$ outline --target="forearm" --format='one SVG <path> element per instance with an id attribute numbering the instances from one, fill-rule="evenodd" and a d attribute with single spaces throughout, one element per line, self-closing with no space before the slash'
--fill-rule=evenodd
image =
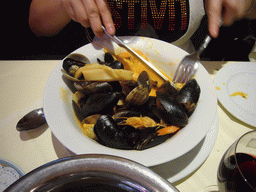
<path id="1" fill-rule="evenodd" d="M 249 10 L 245 16 L 247 18 L 252 19 L 256 19 L 256 0 L 254 0 L 254 2 Z"/>
<path id="2" fill-rule="evenodd" d="M 63 7 L 60 0 L 32 0 L 31 7 L 30 5 L 29 21 L 29 25 L 32 31 L 38 36 L 51 36 L 55 35 L 59 32 L 60 32 L 62 28 L 66 26 L 71 20 L 70 18 Z"/>

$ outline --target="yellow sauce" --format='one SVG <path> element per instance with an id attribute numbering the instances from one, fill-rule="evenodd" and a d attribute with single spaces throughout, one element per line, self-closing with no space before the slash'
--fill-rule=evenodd
<path id="1" fill-rule="evenodd" d="M 135 72 L 139 74 L 143 71 L 147 71 L 149 75 L 152 80 L 158 82 L 158 84 L 161 84 L 165 81 L 160 77 L 153 71 L 147 66 L 146 66 L 143 64 L 129 53 L 130 52 L 124 52 L 117 55 L 116 56 L 119 61 L 124 65 L 124 69 L 130 70 Z M 136 50 L 136 52 L 140 55 L 145 59 L 148 60 L 146 56 L 141 52 Z"/>
<path id="2" fill-rule="evenodd" d="M 244 93 L 245 92 L 241 92 L 237 91 L 239 92 L 235 92 L 229 96 L 232 96 L 230 97 L 240 96 L 246 99 L 247 99 L 248 94 Z"/>
<path id="3" fill-rule="evenodd" d="M 160 87 L 165 81 L 155 72 L 149 67 L 145 65 L 138 60 L 134 57 L 128 52 L 124 52 L 117 55 L 115 55 L 116 59 L 120 61 L 124 66 L 124 69 L 129 70 L 130 70 L 139 74 L 143 71 L 147 71 L 152 81 L 155 83 L 156 87 Z M 145 59 L 148 61 L 147 57 L 140 51 L 138 50 L 134 50 Z M 150 96 L 155 96 L 156 94 L 156 89 L 153 87 L 150 93 Z M 162 73 L 168 77 L 165 73 L 161 71 Z M 172 81 L 171 77 L 170 80 L 171 81 Z M 183 86 L 182 84 L 181 86 Z"/>
<path id="4" fill-rule="evenodd" d="M 60 90 L 60 96 L 63 101 L 67 103 L 71 102 L 70 101 L 69 98 L 69 94 L 73 94 L 71 92 L 63 87 L 61 87 Z"/>
<path id="5" fill-rule="evenodd" d="M 217 86 L 215 86 L 216 90 L 221 90 L 221 88 Z"/>

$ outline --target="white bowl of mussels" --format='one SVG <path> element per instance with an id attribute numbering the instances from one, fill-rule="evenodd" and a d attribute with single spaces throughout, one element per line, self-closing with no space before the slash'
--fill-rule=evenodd
<path id="1" fill-rule="evenodd" d="M 216 114 L 217 102 L 213 81 L 204 67 L 200 64 L 193 78 L 185 84 L 172 85 L 171 79 L 178 64 L 187 53 L 174 45 L 156 39 L 141 37 L 120 37 L 133 49 L 154 65 L 167 76 L 170 77 L 170 81 L 164 81 L 125 50 L 119 47 L 107 38 L 102 39 L 86 45 L 76 50 L 63 59 L 51 74 L 46 85 L 44 95 L 44 113 L 50 129 L 57 138 L 67 149 L 76 154 L 105 154 L 118 156 L 138 162 L 146 166 L 153 166 L 173 160 L 185 154 L 191 150 L 206 136 Z"/>

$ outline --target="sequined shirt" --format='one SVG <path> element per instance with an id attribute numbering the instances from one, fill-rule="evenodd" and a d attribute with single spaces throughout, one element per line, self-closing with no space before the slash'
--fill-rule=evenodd
<path id="1" fill-rule="evenodd" d="M 183 45 L 191 36 L 195 31 L 199 25 L 202 18 L 204 14 L 204 7 L 203 0 L 107 0 L 112 13 L 112 17 L 114 21 L 116 29 L 116 35 L 121 36 L 133 35 L 138 36 L 143 36 L 155 38 L 169 42 L 171 42 L 179 46 Z"/>

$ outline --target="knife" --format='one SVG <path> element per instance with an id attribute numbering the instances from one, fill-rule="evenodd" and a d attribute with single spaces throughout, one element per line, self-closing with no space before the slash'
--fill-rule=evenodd
<path id="1" fill-rule="evenodd" d="M 171 82 L 169 78 L 166 76 L 152 64 L 146 60 L 141 56 L 133 50 L 127 45 L 125 44 L 123 40 L 115 36 L 113 36 L 107 33 L 107 32 L 104 26 L 102 26 L 102 28 L 105 34 L 110 38 L 118 45 L 121 47 L 125 48 L 126 50 L 134 56 L 140 61 L 149 67 L 154 71 L 163 79 L 166 81 L 170 81 Z"/>

